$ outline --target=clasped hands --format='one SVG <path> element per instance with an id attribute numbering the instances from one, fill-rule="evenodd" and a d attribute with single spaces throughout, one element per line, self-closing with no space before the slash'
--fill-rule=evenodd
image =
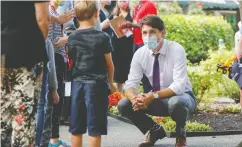
<path id="1" fill-rule="evenodd" d="M 153 95 L 145 93 L 142 93 L 136 96 L 131 99 L 132 107 L 134 111 L 138 111 L 147 109 L 149 105 L 153 102 L 154 98 Z"/>

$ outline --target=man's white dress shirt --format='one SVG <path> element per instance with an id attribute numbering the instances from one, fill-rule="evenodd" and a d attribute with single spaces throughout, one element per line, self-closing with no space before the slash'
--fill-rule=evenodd
<path id="1" fill-rule="evenodd" d="M 192 91 L 192 86 L 189 80 L 187 72 L 187 67 L 186 54 L 184 49 L 181 45 L 176 42 L 172 41 L 164 40 L 164 43 L 158 53 L 160 53 L 158 60 L 159 60 L 160 74 L 160 82 L 161 90 L 165 89 L 166 88 L 170 88 L 176 95 L 180 95 L 184 93 L 185 92 Z M 128 78 L 128 79 L 125 84 L 125 89 L 132 88 L 138 89 L 138 88 L 144 73 L 148 78 L 150 83 L 153 84 L 152 82 L 153 70 L 154 56 L 153 52 L 144 46 L 143 46 L 136 51 L 133 57 L 131 64 L 130 72 Z"/>

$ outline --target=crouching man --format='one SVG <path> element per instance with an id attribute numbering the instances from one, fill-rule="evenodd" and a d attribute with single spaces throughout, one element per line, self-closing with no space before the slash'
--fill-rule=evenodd
<path id="1" fill-rule="evenodd" d="M 130 72 L 127 80 L 125 86 L 126 97 L 119 102 L 118 109 L 120 111 L 121 115 L 131 120 L 134 124 L 144 134 L 148 133 L 145 141 L 139 144 L 139 147 L 144 147 L 153 146 L 157 140 L 164 138 L 166 134 L 162 126 L 156 123 L 150 118 L 146 114 L 157 116 L 170 116 L 176 123 L 176 133 L 177 135 L 175 147 L 187 147 L 185 126 L 188 115 L 194 112 L 196 107 L 196 99 L 192 91 L 192 86 L 188 78 L 186 60 L 186 54 L 184 48 L 176 42 L 170 41 L 164 39 L 165 31 L 165 26 L 163 21 L 158 16 L 150 15 L 143 19 L 140 24 L 144 46 L 136 51 L 132 60 Z M 147 93 L 138 94 L 137 91 L 139 84 L 144 74 L 147 76 L 152 86 L 151 92 Z"/>

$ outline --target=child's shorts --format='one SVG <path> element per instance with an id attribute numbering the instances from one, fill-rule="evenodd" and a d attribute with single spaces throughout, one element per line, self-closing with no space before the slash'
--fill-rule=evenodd
<path id="1" fill-rule="evenodd" d="M 102 81 L 95 81 L 90 83 L 76 82 L 72 82 L 72 94 L 71 111 L 71 115 L 70 126 L 69 130 L 73 135 L 78 134 L 84 134 L 86 133 L 86 129 L 88 129 L 88 132 L 89 136 L 96 136 L 107 135 L 107 123 L 108 105 L 108 101 L 109 89 L 107 83 L 106 83 Z"/>

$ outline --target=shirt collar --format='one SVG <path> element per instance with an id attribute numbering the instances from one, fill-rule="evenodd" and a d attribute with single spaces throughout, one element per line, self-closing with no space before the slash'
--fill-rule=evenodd
<path id="1" fill-rule="evenodd" d="M 167 40 L 165 38 L 163 44 L 161 48 L 158 52 L 159 53 L 163 55 L 167 54 L 166 53 L 167 47 Z M 150 49 L 150 54 L 154 54 L 153 53 Z"/>

